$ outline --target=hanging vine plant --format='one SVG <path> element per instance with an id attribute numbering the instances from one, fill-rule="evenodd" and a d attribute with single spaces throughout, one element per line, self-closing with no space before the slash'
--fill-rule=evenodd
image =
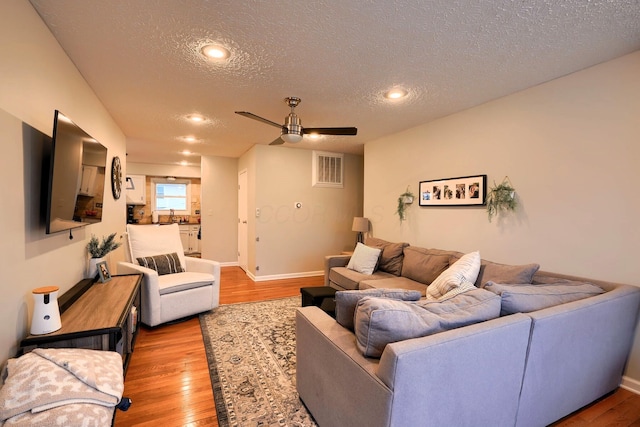
<path id="1" fill-rule="evenodd" d="M 406 219 L 405 211 L 407 205 L 413 203 L 414 198 L 414 194 L 410 191 L 408 186 L 405 192 L 401 194 L 398 198 L 398 203 L 396 212 L 399 217 L 400 221 L 401 222 Z"/>
<path id="2" fill-rule="evenodd" d="M 496 216 L 502 212 L 515 211 L 517 205 L 517 201 L 515 197 L 515 189 L 507 175 L 499 185 L 494 182 L 493 187 L 489 188 L 489 191 L 486 196 L 486 205 L 489 221 L 491 222 L 493 217 Z"/>

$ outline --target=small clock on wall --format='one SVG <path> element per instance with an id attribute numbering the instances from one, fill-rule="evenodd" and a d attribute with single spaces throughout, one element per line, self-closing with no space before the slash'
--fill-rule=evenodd
<path id="1" fill-rule="evenodd" d="M 112 159 L 111 175 L 112 193 L 115 200 L 119 199 L 121 195 L 122 185 L 122 168 L 120 158 L 116 156 Z"/>

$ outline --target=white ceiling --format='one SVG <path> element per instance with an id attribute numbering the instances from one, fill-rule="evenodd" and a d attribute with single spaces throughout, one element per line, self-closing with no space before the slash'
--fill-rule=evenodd
<path id="1" fill-rule="evenodd" d="M 186 158 L 178 152 L 186 148 L 203 155 L 238 157 L 255 144 L 268 144 L 280 135 L 278 129 L 233 113 L 242 109 L 282 124 L 289 111 L 283 100 L 287 95 L 303 98 L 296 111 L 305 127 L 357 126 L 358 136 L 326 136 L 314 142 L 307 137 L 295 146 L 341 152 L 362 153 L 364 143 L 541 83 L 640 49 L 640 1 L 636 0 L 313 0 L 281 0 L 259 1 L 220 0 L 30 0 L 49 28 L 127 137 L 128 162 L 173 163 Z M 232 51 L 232 59 L 222 64 L 204 60 L 198 49 L 207 42 L 217 42 Z M 383 98 L 382 93 L 397 84 L 406 87 L 410 96 L 394 103 Z M 196 126 L 183 117 L 198 112 L 211 120 Z M 179 139 L 194 134 L 201 142 L 189 144 Z M 198 156 L 189 156 L 189 163 L 199 164 Z"/>

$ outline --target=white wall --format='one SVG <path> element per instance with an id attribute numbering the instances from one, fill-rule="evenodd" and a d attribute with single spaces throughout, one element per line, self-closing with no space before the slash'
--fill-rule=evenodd
<path id="1" fill-rule="evenodd" d="M 234 158 L 211 156 L 203 156 L 201 163 L 201 221 L 202 229 L 201 252 L 202 258 L 215 260 L 225 264 L 237 264 L 237 200 L 238 194 L 237 187 L 238 183 L 237 176 L 238 159 Z"/>
<path id="2" fill-rule="evenodd" d="M 0 158 L 0 199 L 2 203 L 0 210 L 0 317 L 0 363 L 15 354 L 20 340 L 27 335 L 33 305 L 31 292 L 33 288 L 49 285 L 59 286 L 61 294 L 84 277 L 87 260 L 86 244 L 92 233 L 100 236 L 123 231 L 126 219 L 125 198 L 115 201 L 111 195 L 110 183 L 106 182 L 103 215 L 103 222 L 73 232 L 74 240 L 69 240 L 67 232 L 46 236 L 40 203 L 43 134 L 51 136 L 55 108 L 61 110 L 77 124 L 108 148 L 107 165 L 115 155 L 125 160 L 125 138 L 87 84 L 27 0 L 5 0 L 0 3 L 0 52 L 2 59 L 0 66 L 0 129 L 3 150 Z"/>
<path id="3" fill-rule="evenodd" d="M 414 245 L 464 251 L 480 250 L 483 258 L 506 263 L 538 262 L 544 270 L 640 285 L 640 265 L 637 261 L 640 247 L 640 228 L 638 221 L 640 198 L 635 193 L 640 177 L 640 51 L 626 56 L 494 101 L 370 143 L 365 146 L 365 172 L 364 213 L 373 221 L 374 235 L 393 241 L 406 241 Z M 419 207 L 416 202 L 409 208 L 407 221 L 401 224 L 394 214 L 397 196 L 409 185 L 417 196 L 419 181 L 487 173 L 488 183 L 499 182 L 508 175 L 516 190 L 520 206 L 515 214 L 489 223 L 484 208 Z M 640 339 L 638 331 L 627 375 L 640 390 Z"/>
<path id="4" fill-rule="evenodd" d="M 324 255 L 339 253 L 344 250 L 352 250 L 355 244 L 356 234 L 350 230 L 354 216 L 362 216 L 363 156 L 344 154 L 344 189 L 312 187 L 311 177 L 312 163 L 312 151 L 294 148 L 256 145 L 240 159 L 239 169 L 247 169 L 249 185 L 249 257 L 249 272 L 258 280 L 285 277 L 323 274 Z M 297 201 L 302 205 L 300 209 L 293 207 Z M 255 209 L 260 209 L 260 217 L 255 216 Z"/>

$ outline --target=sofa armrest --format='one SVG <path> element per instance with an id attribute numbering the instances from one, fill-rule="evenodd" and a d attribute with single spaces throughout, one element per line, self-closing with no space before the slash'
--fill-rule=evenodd
<path id="1" fill-rule="evenodd" d="M 215 276 L 217 281 L 219 280 L 220 272 L 220 263 L 216 261 L 205 259 L 190 257 L 185 257 L 186 264 L 185 268 L 187 272 L 188 271 L 199 272 L 211 274 Z"/>
<path id="2" fill-rule="evenodd" d="M 161 312 L 159 276 L 155 270 L 132 263 L 122 261 L 118 263 L 118 274 L 143 274 L 143 279 L 141 289 L 141 317 L 144 324 L 153 325 L 160 323 Z"/>
<path id="3" fill-rule="evenodd" d="M 378 376 L 394 392 L 394 408 L 391 415 L 390 425 L 398 426 L 411 425 L 447 425 L 455 418 L 457 425 L 473 425 L 514 426 L 516 418 L 520 388 L 525 365 L 531 323 L 531 319 L 522 314 L 515 314 L 420 338 L 407 340 L 387 345 L 380 360 Z M 437 402 L 432 405 L 423 405 L 418 402 Z"/>
<path id="4" fill-rule="evenodd" d="M 189 271 L 206 273 L 214 275 L 214 281 L 213 285 L 214 289 L 213 296 L 213 307 L 217 307 L 219 304 L 219 298 L 221 282 L 221 267 L 219 262 L 211 260 L 191 257 L 186 257 L 186 270 Z"/>
<path id="5" fill-rule="evenodd" d="M 325 257 L 324 264 L 324 286 L 329 286 L 329 273 L 332 267 L 345 267 L 348 265 L 351 255 L 330 255 Z"/>

